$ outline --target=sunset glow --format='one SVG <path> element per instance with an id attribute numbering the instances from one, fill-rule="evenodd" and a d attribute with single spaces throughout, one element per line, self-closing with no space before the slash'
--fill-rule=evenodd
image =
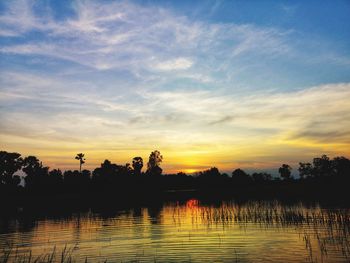
<path id="1" fill-rule="evenodd" d="M 140 156 L 146 161 L 151 151 L 158 149 L 164 157 L 162 165 L 164 173 L 186 172 L 191 173 L 216 166 L 224 173 L 239 167 L 248 170 L 277 169 L 281 163 L 289 163 L 294 169 L 299 161 L 310 161 L 313 157 L 325 154 L 332 156 L 350 156 L 350 60 L 349 1 L 339 2 L 337 6 L 310 3 L 302 6 L 292 2 L 288 5 L 273 1 L 264 7 L 258 2 L 255 9 L 245 6 L 255 4 L 232 1 L 146 1 L 100 1 L 24 1 L 1 1 L 0 6 L 0 56 L 0 101 L 1 109 L 0 142 L 3 150 L 36 156 L 51 168 L 78 169 L 78 163 L 73 157 L 79 152 L 84 152 L 87 160 L 84 168 L 93 169 L 106 159 L 119 164 L 130 163 L 133 157 Z"/>

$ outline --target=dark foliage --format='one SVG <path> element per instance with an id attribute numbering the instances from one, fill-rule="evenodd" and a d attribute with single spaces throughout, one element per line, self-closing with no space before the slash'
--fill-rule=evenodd
<path id="1" fill-rule="evenodd" d="M 110 193 L 121 196 L 144 196 L 173 191 L 202 191 L 210 193 L 211 197 L 224 193 L 236 193 L 254 195 L 261 193 L 268 195 L 277 191 L 299 193 L 303 195 L 308 192 L 312 193 L 321 192 L 327 189 L 339 189 L 336 191 L 345 191 L 344 187 L 350 183 L 350 160 L 344 157 L 336 157 L 331 159 L 325 155 L 313 159 L 312 163 L 299 163 L 299 179 L 294 179 L 291 175 L 292 168 L 287 164 L 282 164 L 278 171 L 282 180 L 275 178 L 265 172 L 254 173 L 250 175 L 241 169 L 234 170 L 231 175 L 223 174 L 215 167 L 190 175 L 182 173 L 163 175 L 160 165 L 163 159 L 159 151 L 155 151 L 150 154 L 146 172 L 142 173 L 143 161 L 141 157 L 134 157 L 131 164 L 119 165 L 106 160 L 98 167 L 91 172 L 87 170 L 81 170 L 81 166 L 85 161 L 84 154 L 78 154 L 79 170 L 68 170 L 63 173 L 58 169 L 49 170 L 49 167 L 43 166 L 39 159 L 34 156 L 22 158 L 20 154 L 0 151 L 0 188 L 2 194 L 41 195 L 65 194 L 72 195 L 93 195 L 98 196 L 102 194 Z M 23 173 L 24 183 L 20 183 L 21 179 L 17 173 Z"/>
<path id="2" fill-rule="evenodd" d="M 14 175 L 14 173 L 21 169 L 23 164 L 23 159 L 19 156 L 22 156 L 18 153 L 9 153 L 5 151 L 0 151 L 0 184 L 3 185 L 7 185 L 12 187 L 16 187 L 20 182 L 20 179 L 18 175 Z"/>
<path id="3" fill-rule="evenodd" d="M 252 177 L 254 181 L 255 182 L 260 183 L 267 182 L 272 180 L 272 178 L 271 174 L 270 174 L 263 172 L 261 173 L 254 173 L 253 172 Z"/>
<path id="4" fill-rule="evenodd" d="M 143 167 L 143 159 L 140 157 L 134 157 L 132 161 L 132 165 L 134 172 L 135 175 L 141 175 L 141 171 Z"/>
<path id="5" fill-rule="evenodd" d="M 291 178 L 291 174 L 292 168 L 287 164 L 281 164 L 283 165 L 279 168 L 278 172 L 279 171 L 281 178 L 283 178 L 285 180 L 290 180 Z"/>
<path id="6" fill-rule="evenodd" d="M 49 167 L 44 167 L 40 161 L 34 156 L 29 156 L 25 158 L 24 158 L 23 162 L 22 171 L 27 175 L 24 177 L 26 189 L 27 188 L 32 191 L 39 191 L 37 192 L 48 190 L 46 185 L 49 185 L 49 177 L 48 175 Z"/>
<path id="7" fill-rule="evenodd" d="M 232 180 L 231 180 L 234 185 L 240 185 L 244 186 L 250 184 L 252 182 L 252 178 L 245 172 L 241 169 L 238 168 L 232 172 Z"/>
<path id="8" fill-rule="evenodd" d="M 154 176 L 159 176 L 162 174 L 162 170 L 160 167 L 160 163 L 162 162 L 163 158 L 159 151 L 156 150 L 152 152 L 151 153 L 149 157 L 149 161 L 147 165 L 147 169 L 146 173 L 149 175 Z"/>

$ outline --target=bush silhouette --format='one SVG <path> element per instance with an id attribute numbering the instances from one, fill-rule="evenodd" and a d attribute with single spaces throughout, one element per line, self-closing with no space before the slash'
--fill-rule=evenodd
<path id="1" fill-rule="evenodd" d="M 167 190 L 179 190 L 194 189 L 209 192 L 232 191 L 232 193 L 241 189 L 252 187 L 252 192 L 257 193 L 268 186 L 272 192 L 282 185 L 289 187 L 309 187 L 309 192 L 317 192 L 317 189 L 325 189 L 334 185 L 342 190 L 350 181 L 350 160 L 342 156 L 331 159 L 325 155 L 313 159 L 311 163 L 299 162 L 299 179 L 294 179 L 291 175 L 292 168 L 287 164 L 283 164 L 278 170 L 283 182 L 272 178 L 271 174 L 264 172 L 256 172 L 250 175 L 241 169 L 235 169 L 230 176 L 224 173 L 220 173 L 219 169 L 215 167 L 189 175 L 182 173 L 163 175 L 160 165 L 164 159 L 158 150 L 151 152 L 147 166 L 146 176 L 142 176 L 143 160 L 141 156 L 132 158 L 132 164 L 118 165 L 106 159 L 100 166 L 94 169 L 92 173 L 88 170 L 68 170 L 63 172 L 59 169 L 50 170 L 36 156 L 28 156 L 23 159 L 19 153 L 0 152 L 0 193 L 19 193 L 23 190 L 23 194 L 44 194 L 48 195 L 64 193 L 76 194 L 104 193 L 112 193 L 122 195 L 133 193 L 136 197 L 140 194 L 152 195 Z M 24 174 L 24 189 L 20 185 L 21 179 L 18 174 L 21 170 Z M 84 154 L 77 155 L 81 167 L 84 162 Z"/>

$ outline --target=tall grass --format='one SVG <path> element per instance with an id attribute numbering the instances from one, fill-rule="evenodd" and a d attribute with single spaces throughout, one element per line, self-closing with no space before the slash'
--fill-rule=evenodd
<path id="1" fill-rule="evenodd" d="M 13 246 L 9 244 L 7 247 L 3 248 L 3 256 L 0 257 L 0 263 L 57 263 L 72 263 L 77 261 L 73 256 L 74 247 L 70 248 L 66 246 L 61 251 L 57 251 L 55 246 L 51 252 L 47 253 L 34 257 L 33 256 L 31 251 L 27 252 L 21 252 L 16 248 L 15 250 Z M 86 257 L 85 262 L 88 262 Z"/>
<path id="2" fill-rule="evenodd" d="M 253 201 L 242 206 L 229 202 L 218 207 L 212 206 L 201 207 L 196 215 L 199 216 L 200 223 L 210 225 L 237 223 L 242 227 L 248 227 L 252 223 L 266 229 L 271 228 L 279 228 L 283 229 L 292 228 L 297 230 L 305 243 L 305 247 L 309 253 L 311 260 L 315 250 L 320 252 L 321 257 L 327 256 L 329 247 L 333 247 L 338 251 L 346 258 L 350 259 L 350 212 L 346 209 L 323 209 L 318 206 L 306 208 L 302 203 L 289 206 L 280 204 L 278 201 L 273 202 L 265 201 Z"/>

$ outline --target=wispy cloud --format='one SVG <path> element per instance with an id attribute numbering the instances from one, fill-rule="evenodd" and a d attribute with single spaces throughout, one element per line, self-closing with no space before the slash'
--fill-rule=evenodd
<path id="1" fill-rule="evenodd" d="M 182 70 L 184 70 L 190 68 L 193 64 L 193 63 L 190 59 L 184 58 L 179 58 L 172 60 L 168 61 L 164 61 L 156 64 L 155 67 L 155 69 L 167 71 Z"/>
<path id="2" fill-rule="evenodd" d="M 30 4 L 26 1 L 19 3 L 14 1 L 7 4 L 8 8 L 4 15 L 0 18 L 6 36 L 24 36 L 34 31 L 44 34 L 44 38 L 25 41 L 25 43 L 1 47 L 0 51 L 4 53 L 28 55 L 40 55 L 72 61 L 79 64 L 101 70 L 117 68 L 130 70 L 138 73 L 143 70 L 183 70 L 188 69 L 194 64 L 190 56 L 200 57 L 209 52 L 215 60 L 222 60 L 229 61 L 227 57 L 234 57 L 247 52 L 259 52 L 267 54 L 278 54 L 288 52 L 289 48 L 284 38 L 287 32 L 281 32 L 275 29 L 259 28 L 252 25 L 219 24 L 209 25 L 202 22 L 194 22 L 185 17 L 179 17 L 170 11 L 159 8 L 143 7 L 127 2 L 119 2 L 100 4 L 90 1 L 77 1 L 73 6 L 75 15 L 58 22 L 49 13 L 44 15 L 35 12 L 34 3 Z"/>
<path id="3" fill-rule="evenodd" d="M 220 165 L 227 165 L 228 160 L 232 160 L 240 154 L 244 154 L 246 161 L 263 159 L 267 164 L 263 153 L 269 152 L 270 159 L 277 158 L 275 153 L 284 152 L 287 148 L 291 151 L 301 143 L 308 147 L 312 147 L 314 152 L 332 148 L 338 145 L 349 145 L 350 125 L 349 121 L 350 106 L 348 102 L 350 95 L 350 83 L 345 83 L 325 85 L 292 92 L 274 93 L 267 91 L 259 94 L 236 97 L 222 92 L 187 90 L 189 91 L 130 91 L 128 96 L 138 97 L 138 101 L 125 100 L 121 97 L 111 100 L 108 95 L 97 97 L 88 92 L 81 97 L 74 90 L 74 86 L 70 86 L 71 92 L 64 88 L 68 83 L 48 78 L 43 79 L 34 75 L 17 76 L 13 71 L 2 76 L 2 87 L 10 87 L 2 90 L 2 104 L 5 110 L 1 116 L 2 127 L 1 134 L 2 138 L 9 137 L 26 138 L 27 143 L 44 142 L 58 149 L 63 148 L 57 143 L 61 140 L 72 143 L 72 147 L 81 147 L 92 146 L 86 149 L 92 151 L 92 147 L 98 147 L 99 151 L 106 152 L 111 148 L 130 149 L 130 144 L 141 150 L 158 146 L 170 155 L 174 150 L 188 152 L 196 151 L 195 155 L 213 155 L 222 159 L 212 161 Z M 199 149 L 196 144 L 208 145 Z M 17 104 L 22 105 L 16 108 L 8 106 Z M 45 92 L 45 87 L 51 88 Z M 280 150 L 275 146 L 280 145 Z M 62 88 L 63 94 L 59 93 Z"/>
<path id="4" fill-rule="evenodd" d="M 122 161 L 130 161 L 130 154 L 146 154 L 156 146 L 169 158 L 168 168 L 175 167 L 177 163 L 183 163 L 187 168 L 221 164 L 225 169 L 235 161 L 248 166 L 271 165 L 273 159 L 302 158 L 311 154 L 336 149 L 341 153 L 348 153 L 350 126 L 350 83 L 343 83 L 287 88 L 279 83 L 279 69 L 289 67 L 284 62 L 292 58 L 294 63 L 299 59 L 318 64 L 323 61 L 331 61 L 340 66 L 348 65 L 348 58 L 332 48 L 321 56 L 316 49 L 308 54 L 300 48 L 299 34 L 291 28 L 261 26 L 250 23 L 240 24 L 232 22 L 226 23 L 192 19 L 168 9 L 152 5 L 141 5 L 131 2 L 115 2 L 73 1 L 70 6 L 64 6 L 71 11 L 58 17 L 49 2 L 25 1 L 5 1 L 0 17 L 1 31 L 0 53 L 4 58 L 0 78 L 1 126 L 0 130 L 1 142 L 12 150 L 22 149 L 26 152 L 50 153 L 49 160 L 71 151 L 88 151 L 98 163 L 104 154 L 111 154 Z M 222 2 L 216 1 L 211 12 L 215 12 Z M 276 63 L 274 70 L 269 67 L 269 63 Z M 308 49 L 315 46 L 309 43 Z"/>

